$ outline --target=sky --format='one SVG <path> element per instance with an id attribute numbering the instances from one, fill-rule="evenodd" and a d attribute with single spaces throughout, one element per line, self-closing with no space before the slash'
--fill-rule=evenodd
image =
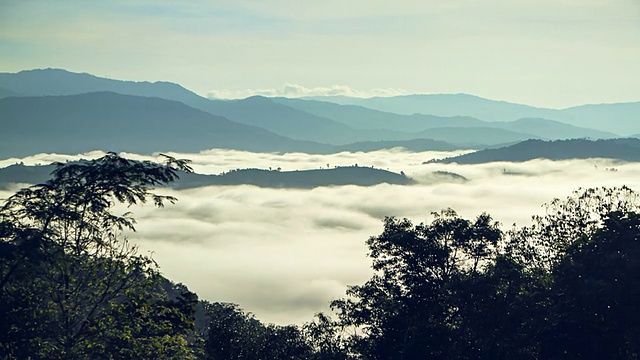
<path id="1" fill-rule="evenodd" d="M 488 98 L 544 107 L 561 108 L 588 103 L 640 101 L 640 0 L 425 0 L 421 1 L 343 0 L 224 0 L 124 0 L 120 1 L 40 0 L 0 0 L 0 73 L 37 68 L 60 68 L 116 79 L 176 82 L 201 95 L 234 98 L 256 94 L 289 96 L 339 94 L 364 97 L 417 93 L 468 93 Z"/>
<path id="2" fill-rule="evenodd" d="M 530 224 L 530 216 L 544 214 L 543 204 L 555 198 L 565 198 L 579 188 L 604 186 L 617 187 L 625 185 L 636 190 L 640 189 L 640 163 L 624 163 L 598 159 L 563 161 L 535 160 L 522 163 L 497 163 L 470 165 L 422 163 L 426 160 L 454 155 L 453 153 L 431 152 L 413 153 L 397 149 L 363 153 L 343 153 L 323 155 L 257 153 L 229 150 L 209 150 L 194 154 L 169 153 L 174 157 L 191 159 L 195 172 L 218 174 L 235 168 L 281 166 L 284 170 L 315 169 L 321 166 L 359 164 L 404 172 L 420 182 L 410 186 L 383 184 L 371 187 L 345 186 L 321 187 L 310 190 L 296 189 L 270 189 L 251 186 L 213 186 L 179 191 L 162 189 L 157 192 L 178 197 L 178 202 L 160 209 L 149 206 L 115 209 L 116 213 L 132 212 L 137 221 L 137 232 L 127 236 L 145 254 L 151 254 L 167 278 L 183 283 L 203 299 L 236 303 L 262 321 L 277 324 L 302 323 L 311 321 L 315 313 L 328 310 L 329 301 L 343 296 L 348 285 L 362 284 L 372 275 L 365 242 L 369 237 L 381 234 L 384 216 L 408 217 L 416 224 L 432 220 L 431 213 L 450 207 L 469 220 L 486 211 L 507 230 L 515 223 L 519 226 Z M 105 154 L 97 151 L 80 155 L 39 154 L 23 159 L 0 160 L 0 168 L 22 160 L 26 164 L 46 163 L 80 158 L 96 158 Z M 453 181 L 432 175 L 436 170 L 453 172 L 468 178 L 467 182 Z M 124 153 L 125 158 L 148 159 L 144 156 Z M 0 199 L 10 196 L 12 191 L 0 191 Z"/>

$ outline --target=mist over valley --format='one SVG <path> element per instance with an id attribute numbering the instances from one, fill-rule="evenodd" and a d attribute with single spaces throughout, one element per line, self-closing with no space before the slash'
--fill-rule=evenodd
<path id="1" fill-rule="evenodd" d="M 432 220 L 430 213 L 449 208 L 470 219 L 486 211 L 507 230 L 515 223 L 520 226 L 529 224 L 532 215 L 545 213 L 542 205 L 556 198 L 563 198 L 579 188 L 628 186 L 633 189 L 640 188 L 640 163 L 605 159 L 589 159 L 556 161 L 540 159 L 523 162 L 495 162 L 473 165 L 425 163 L 429 160 L 446 158 L 470 151 L 448 152 L 411 152 L 400 149 L 322 155 L 298 153 L 257 153 L 232 150 L 215 149 L 196 153 L 168 153 L 172 156 L 191 159 L 195 173 L 216 174 L 248 167 L 267 169 L 271 167 L 296 172 L 338 166 L 375 167 L 397 173 L 403 172 L 417 183 L 410 185 L 381 184 L 373 186 L 324 186 L 311 189 L 274 188 L 245 185 L 205 186 L 182 190 L 163 189 L 162 193 L 172 194 L 180 200 L 176 204 L 159 209 L 145 206 L 119 210 L 132 211 L 139 223 L 137 232 L 128 236 L 145 252 L 150 252 L 162 267 L 163 274 L 173 280 L 184 284 L 207 300 L 237 303 L 264 321 L 280 324 L 305 323 L 318 311 L 328 311 L 328 302 L 343 295 L 346 286 L 362 282 L 372 275 L 364 240 L 381 232 L 384 216 L 406 217 L 418 223 Z M 2 168 L 18 162 L 29 165 L 97 158 L 105 153 L 92 152 L 78 155 L 41 154 L 25 158 L 0 161 Z M 127 158 L 142 160 L 156 158 L 125 152 Z M 12 193 L 4 189 L 0 196 L 5 199 Z M 458 174 L 460 178 L 443 174 Z"/>

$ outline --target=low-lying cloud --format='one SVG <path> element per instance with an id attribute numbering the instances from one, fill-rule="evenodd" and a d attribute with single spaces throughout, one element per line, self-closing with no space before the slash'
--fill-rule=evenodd
<path id="1" fill-rule="evenodd" d="M 291 97 L 289 98 L 320 96 L 345 96 L 361 98 L 380 97 L 389 97 L 409 94 L 406 90 L 393 88 L 382 88 L 367 90 L 369 91 L 358 90 L 346 85 L 335 85 L 327 87 L 320 87 L 308 88 L 297 84 L 285 83 L 282 88 L 258 89 L 232 90 L 219 89 L 211 90 L 207 93 L 207 97 L 217 99 L 241 99 L 256 95 L 271 97 Z"/>
<path id="2" fill-rule="evenodd" d="M 364 240 L 380 233 L 384 216 L 407 217 L 416 222 L 429 221 L 431 212 L 450 207 L 468 219 L 486 211 L 508 228 L 514 223 L 527 225 L 531 215 L 543 213 L 541 205 L 557 197 L 564 198 L 579 187 L 623 186 L 640 189 L 640 164 L 615 162 L 600 159 L 561 161 L 535 160 L 523 163 L 496 163 L 476 165 L 422 164 L 426 160 L 453 154 L 432 152 L 414 153 L 397 150 L 364 153 L 346 153 L 326 155 L 252 153 L 226 150 L 212 150 L 194 154 L 171 154 L 179 157 L 192 159 L 196 172 L 217 173 L 237 168 L 278 166 L 288 170 L 357 164 L 404 172 L 419 181 L 418 185 L 404 186 L 383 184 L 371 187 L 345 186 L 308 189 L 269 189 L 250 186 L 213 186 L 179 191 L 164 189 L 158 191 L 175 195 L 179 200 L 177 204 L 158 209 L 148 206 L 130 209 L 138 221 L 138 232 L 129 237 L 143 252 L 152 251 L 164 274 L 174 281 L 184 283 L 206 300 L 234 302 L 264 321 L 283 324 L 309 322 L 315 312 L 327 310 L 329 300 L 343 296 L 347 285 L 363 283 L 372 274 Z M 54 155 L 39 155 L 29 158 L 0 161 L 0 167 L 18 161 L 30 163 L 74 158 Z M 467 182 L 432 175 L 435 171 L 452 172 L 465 177 Z M 0 198 L 6 198 L 11 193 L 3 192 Z M 147 158 L 128 153 L 128 157 Z"/>

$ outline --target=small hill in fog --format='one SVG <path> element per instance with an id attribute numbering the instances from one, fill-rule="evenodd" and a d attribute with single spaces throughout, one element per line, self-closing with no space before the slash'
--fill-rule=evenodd
<path id="1" fill-rule="evenodd" d="M 217 185 L 251 185 L 269 188 L 312 188 L 324 186 L 354 185 L 359 186 L 371 186 L 384 183 L 403 185 L 411 185 L 415 181 L 404 175 L 376 168 L 356 166 L 327 169 L 288 171 L 257 169 L 243 169 L 233 170 L 220 175 L 211 175 L 191 173 L 181 173 L 179 180 L 170 185 L 177 189 L 183 189 Z M 42 183 L 50 178 L 50 174 L 54 169 L 55 165 L 33 166 L 28 166 L 21 164 L 16 164 L 0 169 L 0 189 L 6 188 L 11 184 L 31 184 Z"/>

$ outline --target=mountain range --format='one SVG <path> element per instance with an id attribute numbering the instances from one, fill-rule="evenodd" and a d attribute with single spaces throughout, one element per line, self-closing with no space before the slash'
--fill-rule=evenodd
<path id="1" fill-rule="evenodd" d="M 192 108 L 180 102 L 157 98 L 126 95 L 109 92 L 98 92 L 76 95 L 29 97 L 12 97 L 0 99 L 0 109 L 3 130 L 0 134 L 0 153 L 5 157 L 25 156 L 41 152 L 79 153 L 97 149 L 106 149 L 112 151 L 130 151 L 142 153 L 165 151 L 195 152 L 209 148 L 225 148 L 255 151 L 298 151 L 321 152 L 331 151 L 332 147 L 322 144 L 295 140 L 272 133 L 264 129 L 233 122 L 225 118 Z"/>
<path id="2" fill-rule="evenodd" d="M 5 157 L 29 155 L 38 152 L 79 152 L 97 149 L 146 153 L 160 151 L 197 151 L 215 147 L 254 151 L 326 153 L 344 151 L 369 151 L 392 147 L 405 147 L 414 151 L 496 148 L 532 139 L 549 140 L 582 138 L 599 139 L 617 138 L 621 134 L 636 134 L 640 132 L 640 103 L 588 105 L 562 110 L 546 109 L 485 99 L 465 94 L 441 95 L 418 95 L 363 99 L 340 97 L 327 97 L 308 99 L 269 98 L 258 96 L 237 100 L 221 100 L 204 98 L 177 84 L 166 82 L 142 82 L 115 80 L 58 69 L 42 69 L 0 74 L 0 123 L 4 131 L 0 135 L 0 156 Z"/>
<path id="3" fill-rule="evenodd" d="M 338 96 L 309 98 L 345 105 L 356 105 L 378 110 L 407 115 L 416 114 L 429 114 L 437 116 L 465 116 L 493 122 L 508 122 L 521 119 L 534 118 L 553 120 L 579 127 L 584 127 L 625 136 L 638 133 L 640 114 L 640 102 L 608 104 L 589 104 L 563 109 L 557 109 L 539 108 L 525 105 L 487 99 L 467 94 L 417 94 L 391 97 L 357 98 Z"/>

